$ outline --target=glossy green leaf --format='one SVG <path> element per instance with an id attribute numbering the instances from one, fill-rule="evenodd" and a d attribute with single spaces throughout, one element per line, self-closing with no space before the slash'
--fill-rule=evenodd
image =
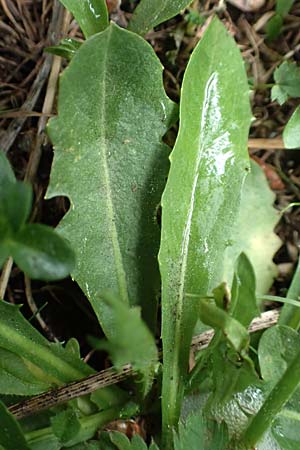
<path id="1" fill-rule="evenodd" d="M 51 424 L 53 432 L 56 436 L 62 443 L 66 443 L 72 439 L 74 439 L 79 432 L 81 427 L 80 423 L 76 414 L 75 411 L 70 408 L 57 414 L 51 419 Z"/>
<path id="2" fill-rule="evenodd" d="M 285 148 L 290 149 L 300 148 L 300 106 L 298 106 L 295 110 L 284 129 L 283 134 L 283 140 Z"/>
<path id="3" fill-rule="evenodd" d="M 108 341 L 100 341 L 96 346 L 108 350 L 114 365 L 117 369 L 121 369 L 125 364 L 130 363 L 135 371 L 143 375 L 144 395 L 148 392 L 152 384 L 153 378 L 153 370 L 158 360 L 158 353 L 154 338 L 150 331 L 141 318 L 140 312 L 140 308 L 135 307 L 131 308 L 112 294 L 106 293 L 102 296 L 102 301 L 106 304 L 107 310 L 111 318 L 111 322 L 114 330 L 114 334 L 110 336 Z"/>
<path id="4" fill-rule="evenodd" d="M 83 43 L 79 41 L 71 38 L 65 38 L 67 39 L 62 39 L 59 44 L 59 45 L 48 47 L 44 49 L 45 52 L 60 56 L 66 58 L 67 60 L 71 60 L 72 58 L 76 53 L 82 44 Z"/>
<path id="5" fill-rule="evenodd" d="M 26 442 L 25 438 L 23 434 L 20 426 L 13 416 L 6 408 L 4 404 L 0 400 L 0 445 L 6 450 L 30 450 L 30 448 Z"/>
<path id="6" fill-rule="evenodd" d="M 187 372 L 190 342 L 196 318 L 196 303 L 185 294 L 194 294 L 200 298 L 206 296 L 222 279 L 224 250 L 230 244 L 231 232 L 239 207 L 241 186 L 249 167 L 247 147 L 250 113 L 248 86 L 243 63 L 239 50 L 221 23 L 216 18 L 210 25 L 191 57 L 183 81 L 180 109 L 180 125 L 179 134 L 171 158 L 171 168 L 162 201 L 162 234 L 159 258 L 162 278 L 162 308 L 163 316 L 162 331 L 164 358 L 163 404 L 164 430 L 168 429 L 177 423 L 183 392 L 183 382 Z"/>
<path id="7" fill-rule="evenodd" d="M 300 308 L 294 305 L 285 304 L 282 309 L 280 315 L 278 322 L 279 325 L 286 325 L 296 330 L 300 329 Z M 299 260 L 292 280 L 291 284 L 287 293 L 287 298 L 298 299 L 300 307 L 300 260 Z"/>
<path id="8" fill-rule="evenodd" d="M 274 229 L 280 218 L 278 212 L 273 206 L 275 199 L 275 195 L 269 187 L 263 171 L 256 162 L 251 161 L 251 172 L 247 177 L 242 190 L 240 209 L 238 213 L 233 235 L 230 241 L 230 245 L 226 250 L 224 256 L 224 273 L 222 279 L 227 281 L 230 287 L 233 274 L 233 268 L 232 261 L 235 261 L 241 252 L 244 252 L 254 268 L 257 294 L 265 294 L 270 288 L 273 283 L 277 273 L 276 265 L 273 262 L 274 255 L 282 244 L 280 238 L 274 233 Z M 249 217 L 251 217 L 251 226 L 249 226 Z"/>
<path id="9" fill-rule="evenodd" d="M 35 395 L 45 391 L 49 388 L 49 382 L 43 382 L 43 380 L 35 376 L 33 372 L 28 368 L 23 358 L 15 353 L 9 351 L 2 348 L 0 348 L 0 393 L 7 395 Z"/>
<path id="10" fill-rule="evenodd" d="M 17 306 L 1 301 L 0 304 L 0 347 L 16 354 L 23 359 L 27 367 L 33 374 L 33 379 L 39 379 L 49 387 L 79 379 L 93 373 L 92 369 L 78 358 L 73 355 L 59 344 L 49 343 L 21 314 Z M 24 374 L 26 380 L 27 374 Z"/>
<path id="11" fill-rule="evenodd" d="M 192 0 L 141 0 L 136 8 L 130 21 L 128 27 L 130 30 L 142 35 L 145 34 L 156 26 L 178 14 L 191 3 Z"/>
<path id="12" fill-rule="evenodd" d="M 189 415 L 185 422 L 181 421 L 179 424 L 178 434 L 175 434 L 174 442 L 175 450 L 224 450 L 228 441 L 228 435 L 226 427 L 223 425 L 221 426 L 216 423 L 211 422 L 211 423 L 204 419 L 202 413 L 198 412 L 198 413 Z"/>
<path id="13" fill-rule="evenodd" d="M 160 142 L 162 137 L 169 127 L 173 118 L 174 105 L 167 97 L 163 89 L 162 78 L 162 67 L 150 45 L 138 36 L 112 24 L 103 33 L 96 35 L 84 43 L 72 60 L 61 80 L 58 117 L 50 122 L 49 133 L 55 147 L 55 155 L 47 197 L 66 194 L 71 200 L 71 208 L 60 224 L 60 231 L 70 242 L 77 255 L 77 266 L 72 275 L 88 297 L 107 336 L 111 336 L 114 332 L 109 312 L 100 299 L 102 290 L 111 289 L 116 291 L 124 303 L 141 304 L 143 316 L 153 329 L 156 318 L 156 299 L 160 285 L 157 258 L 160 235 L 156 214 L 168 169 L 168 147 Z"/>
<path id="14" fill-rule="evenodd" d="M 33 279 L 50 280 L 65 278 L 71 272 L 75 265 L 75 258 L 74 253 L 69 244 L 54 230 L 46 225 L 36 224 L 28 224 L 21 229 L 14 237 L 13 242 L 10 243 L 11 249 L 11 255 L 19 267 L 29 276 Z"/>
<path id="15" fill-rule="evenodd" d="M 275 70 L 274 74 L 275 86 L 273 86 L 271 91 L 272 101 L 277 100 L 281 106 L 289 97 L 300 97 L 300 68 L 296 64 L 285 61 Z"/>
<path id="16" fill-rule="evenodd" d="M 260 311 L 257 305 L 256 294 L 256 283 L 254 270 L 249 260 L 243 252 L 238 258 L 234 275 L 231 300 L 229 308 L 229 314 L 246 328 L 249 326 L 252 320 L 260 315 Z"/>
<path id="17" fill-rule="evenodd" d="M 108 19 L 108 13 L 106 4 L 106 0 L 59 0 L 74 16 L 84 34 L 86 38 L 94 34 L 104 30 L 109 24 Z"/>

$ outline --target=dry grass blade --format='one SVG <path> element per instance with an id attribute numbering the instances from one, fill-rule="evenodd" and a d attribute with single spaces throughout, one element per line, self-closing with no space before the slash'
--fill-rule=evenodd
<path id="1" fill-rule="evenodd" d="M 115 384 L 123 380 L 127 377 L 134 374 L 131 364 L 129 364 L 123 367 L 121 371 L 117 372 L 112 368 L 107 370 L 102 371 L 96 374 L 54 390 L 41 394 L 9 407 L 10 412 L 14 414 L 17 420 L 27 416 L 35 414 L 41 411 L 83 395 L 85 395 L 107 386 Z M 280 309 L 276 309 L 262 313 L 261 317 L 253 320 L 249 328 L 250 333 L 260 330 L 271 327 L 277 323 Z M 193 338 L 192 346 L 192 350 L 197 351 L 205 349 L 211 340 L 214 334 L 214 330 L 210 330 L 202 334 Z"/>

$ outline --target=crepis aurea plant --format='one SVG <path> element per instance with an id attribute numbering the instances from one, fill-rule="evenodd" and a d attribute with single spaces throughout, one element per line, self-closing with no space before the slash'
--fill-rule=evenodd
<path id="1" fill-rule="evenodd" d="M 2 301 L 0 305 L 0 390 L 4 397 L 0 407 L 0 422 L 5 432 L 0 434 L 0 445 L 5 449 L 91 449 L 180 450 L 253 449 L 265 437 L 285 449 L 296 448 L 300 441 L 293 421 L 299 420 L 297 397 L 300 377 L 298 327 L 299 268 L 296 273 L 280 317 L 280 323 L 252 342 L 247 329 L 252 319 L 260 314 L 256 285 L 265 291 L 270 280 L 261 281 L 244 250 L 246 237 L 241 231 L 248 195 L 257 209 L 256 185 L 260 186 L 259 197 L 267 198 L 270 194 L 259 168 L 249 163 L 247 141 L 251 116 L 247 78 L 239 50 L 219 20 L 214 18 L 190 58 L 183 81 L 179 112 L 179 131 L 173 151 L 161 140 L 178 118 L 178 108 L 166 95 L 162 81 L 162 67 L 150 45 L 140 36 L 186 7 L 190 1 L 142 0 L 136 9 L 127 30 L 109 22 L 105 2 L 100 0 L 62 0 L 78 21 L 86 38 L 85 42 L 68 41 L 50 50 L 68 57 L 71 62 L 61 77 L 57 117 L 50 120 L 48 129 L 55 151 L 47 198 L 62 194 L 69 197 L 72 206 L 58 227 L 58 234 L 42 225 L 26 224 L 30 210 L 31 192 L 29 187 L 17 181 L 3 153 L 0 159 L 1 230 L 10 230 L 1 235 L 1 264 L 9 255 L 32 278 L 50 279 L 62 277 L 70 272 L 90 301 L 107 338 L 103 343 L 91 338 L 93 346 L 107 349 L 117 372 L 128 362 L 137 376 L 133 378 L 131 395 L 123 386 L 102 389 L 50 411 L 48 415 L 17 422 L 5 406 L 10 404 L 9 395 L 31 396 L 92 374 L 94 370 L 81 360 L 77 343 L 73 340 L 64 345 L 48 343 L 24 318 L 17 307 Z M 162 427 L 155 430 L 152 442 L 146 443 L 140 435 L 129 438 L 118 432 L 96 432 L 111 420 L 131 418 L 135 414 L 162 416 Z M 215 334 L 208 348 L 196 355 L 193 369 L 189 370 L 190 345 L 193 335 L 205 326 L 215 328 Z M 156 344 L 158 300 L 161 292 L 163 358 L 160 362 Z M 161 230 L 152 218 L 160 200 L 162 205 Z M 65 268 L 59 272 L 46 272 L 52 265 Z M 41 233 L 52 234 L 46 245 Z M 31 233 L 31 240 L 25 240 L 26 234 Z M 41 232 L 33 236 L 33 229 Z"/>

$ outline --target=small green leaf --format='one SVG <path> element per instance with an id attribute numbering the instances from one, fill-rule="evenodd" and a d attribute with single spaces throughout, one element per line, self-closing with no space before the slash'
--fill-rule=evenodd
<path id="1" fill-rule="evenodd" d="M 76 53 L 82 44 L 82 43 L 74 39 L 70 38 L 65 38 L 67 39 L 62 39 L 59 44 L 59 45 L 48 47 L 44 49 L 45 52 L 60 56 L 65 58 L 70 61 Z"/>
<path id="2" fill-rule="evenodd" d="M 28 224 L 21 229 L 14 237 L 11 247 L 11 255 L 17 264 L 31 279 L 52 280 L 64 278 L 69 275 L 75 265 L 75 256 L 68 243 L 56 232 L 52 228 L 45 225 L 37 224 Z"/>
<path id="3" fill-rule="evenodd" d="M 284 16 L 288 14 L 295 1 L 296 0 L 276 0 L 276 12 L 281 15 Z"/>
<path id="4" fill-rule="evenodd" d="M 300 67 L 293 63 L 284 62 L 275 70 L 274 75 L 274 79 L 276 84 L 272 89 L 271 93 L 272 101 L 277 100 L 281 106 L 289 97 L 295 98 L 300 96 Z"/>
<path id="5" fill-rule="evenodd" d="M 229 309 L 229 314 L 246 328 L 248 327 L 252 320 L 261 314 L 257 305 L 256 294 L 256 282 L 253 268 L 249 260 L 243 252 L 237 260 L 232 289 L 232 296 Z"/>
<path id="6" fill-rule="evenodd" d="M 6 450 L 31 450 L 27 443 L 20 427 L 20 426 L 13 416 L 6 408 L 4 404 L 0 400 L 0 427 L 1 425 L 0 434 L 0 445 Z"/>
<path id="7" fill-rule="evenodd" d="M 234 350 L 240 353 L 248 349 L 249 345 L 249 334 L 246 328 L 237 320 L 232 317 L 226 312 L 222 309 L 211 303 L 211 300 L 201 299 L 199 303 L 199 315 L 202 322 L 211 327 L 217 329 L 221 330 L 228 341 L 232 346 Z"/>
<path id="8" fill-rule="evenodd" d="M 125 434 L 118 432 L 117 432 L 114 431 L 109 433 L 110 438 L 112 443 L 116 446 L 118 450 L 132 450 L 131 444 L 129 440 Z M 144 449 L 145 448 L 141 449 L 144 450 Z"/>
<path id="9" fill-rule="evenodd" d="M 135 371 L 141 373 L 144 378 L 144 394 L 148 392 L 152 384 L 153 378 L 153 369 L 158 360 L 158 353 L 154 338 L 146 325 L 141 318 L 140 309 L 136 307 L 131 308 L 125 304 L 117 297 L 112 294 L 108 293 L 102 296 L 102 300 L 106 305 L 115 331 L 108 341 L 101 341 L 95 346 L 106 349 L 109 352 L 113 362 L 117 369 L 128 363 L 130 363 Z"/>
<path id="10" fill-rule="evenodd" d="M 13 183 L 7 183 L 6 188 L 0 191 L 0 211 L 1 221 L 5 220 L 9 229 L 10 229 L 13 234 L 19 230 L 24 224 L 28 218 L 31 210 L 32 202 L 32 190 L 31 186 L 26 184 L 22 182 L 17 181 Z"/>
<path id="11" fill-rule="evenodd" d="M 76 414 L 74 410 L 68 409 L 60 413 L 51 418 L 52 431 L 59 439 L 62 443 L 66 443 L 72 439 L 76 438 L 76 435 L 80 432 L 81 425 Z"/>
<path id="12" fill-rule="evenodd" d="M 35 379 L 37 375 L 39 379 L 50 387 L 82 378 L 94 372 L 90 367 L 62 347 L 61 345 L 50 343 L 22 316 L 17 306 L 1 301 L 0 304 L 0 347 L 16 354 L 24 360 L 29 370 L 33 371 Z M 37 372 L 35 368 L 39 369 Z"/>
<path id="13" fill-rule="evenodd" d="M 281 14 L 275 14 L 275 15 L 271 17 L 271 19 L 267 22 L 266 26 L 266 30 L 267 36 L 269 40 L 273 40 L 277 38 L 280 34 L 282 29 L 283 22 L 283 18 Z"/>
<path id="14" fill-rule="evenodd" d="M 290 149 L 300 148 L 300 104 L 295 110 L 284 129 L 283 134 L 283 140 L 285 148 Z"/>
<path id="15" fill-rule="evenodd" d="M 228 434 L 224 424 L 221 426 L 216 423 L 211 422 L 211 423 L 204 419 L 202 413 L 198 412 L 198 413 L 189 415 L 185 422 L 180 421 L 178 430 L 178 434 L 174 434 L 174 444 L 175 450 L 224 450 L 228 441 Z"/>
<path id="16" fill-rule="evenodd" d="M 108 13 L 106 4 L 106 0 L 60 0 L 63 5 L 73 14 L 81 29 L 86 38 L 96 33 L 103 31 L 109 24 L 108 19 Z"/>
<path id="17" fill-rule="evenodd" d="M 110 432 L 109 434 L 111 441 L 115 446 L 118 450 L 148 450 L 148 447 L 142 437 L 138 435 L 134 435 L 131 439 L 130 441 L 127 437 L 127 436 L 122 433 L 116 432 Z M 149 450 L 160 450 L 157 446 L 153 441 L 150 445 Z"/>
<path id="18" fill-rule="evenodd" d="M 141 0 L 136 8 L 127 28 L 134 32 L 142 35 L 145 34 L 156 26 L 165 21 L 171 18 L 179 13 L 190 4 L 192 0 Z"/>

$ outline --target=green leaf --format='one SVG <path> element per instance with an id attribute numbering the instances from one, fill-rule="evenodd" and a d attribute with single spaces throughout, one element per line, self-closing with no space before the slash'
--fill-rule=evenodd
<path id="1" fill-rule="evenodd" d="M 277 38 L 280 34 L 282 29 L 283 23 L 283 18 L 281 14 L 275 14 L 275 15 L 271 17 L 271 19 L 267 22 L 266 26 L 266 30 L 267 36 L 269 40 L 273 40 Z"/>
<path id="2" fill-rule="evenodd" d="M 272 101 L 277 100 L 281 106 L 289 97 L 300 97 L 300 67 L 293 63 L 284 62 L 275 70 L 274 74 L 274 78 L 276 85 L 272 87 L 271 95 Z"/>
<path id="3" fill-rule="evenodd" d="M 71 202 L 71 208 L 60 224 L 60 231 L 70 242 L 77 255 L 77 266 L 72 274 L 89 299 L 107 336 L 115 333 L 107 307 L 98 296 L 102 290 L 111 289 L 118 293 L 125 304 L 140 304 L 148 324 L 154 329 L 156 317 L 156 297 L 159 292 L 160 284 L 157 260 L 160 232 L 156 219 L 156 209 L 159 204 L 168 169 L 168 147 L 159 141 L 168 129 L 173 119 L 174 104 L 166 97 L 162 82 L 162 67 L 150 45 L 138 36 L 112 24 L 102 33 L 94 36 L 82 45 L 61 78 L 58 118 L 50 121 L 49 133 L 56 149 L 47 198 L 57 195 L 67 195 Z"/>
<path id="4" fill-rule="evenodd" d="M 299 307 L 293 305 L 285 304 L 282 309 L 280 315 L 278 322 L 279 325 L 286 325 L 296 330 L 298 330 L 300 326 L 300 311 Z M 287 293 L 287 298 L 300 299 L 300 259 L 299 259 L 291 284 Z M 300 300 L 299 305 L 300 307 Z"/>
<path id="5" fill-rule="evenodd" d="M 284 129 L 283 134 L 283 140 L 285 148 L 290 149 L 300 148 L 300 106 L 298 106 L 295 110 Z"/>
<path id="6" fill-rule="evenodd" d="M 232 290 L 232 296 L 229 309 L 229 314 L 246 328 L 249 326 L 252 320 L 261 314 L 257 305 L 256 294 L 256 282 L 253 268 L 249 260 L 243 252 L 239 257 L 237 261 Z"/>
<path id="7" fill-rule="evenodd" d="M 103 31 L 109 24 L 108 19 L 108 13 L 106 4 L 106 0 L 59 0 L 74 16 L 84 34 L 86 38 L 96 33 Z"/>
<path id="8" fill-rule="evenodd" d="M 202 417 L 202 413 L 198 412 L 198 413 L 189 415 L 185 422 L 181 421 L 179 424 L 178 434 L 175 434 L 174 442 L 175 450 L 223 450 L 228 442 L 228 435 L 225 426 L 220 426 L 216 424 L 210 423 Z"/>
<path id="9" fill-rule="evenodd" d="M 276 12 L 281 15 L 284 16 L 288 14 L 295 0 L 276 0 Z"/>
<path id="10" fill-rule="evenodd" d="M 82 43 L 74 39 L 70 38 L 65 38 L 67 39 L 62 39 L 59 44 L 59 45 L 48 47 L 43 50 L 47 52 L 48 53 L 49 53 L 63 57 L 70 61 L 82 44 Z"/>
<path id="11" fill-rule="evenodd" d="M 142 35 L 145 34 L 156 26 L 178 14 L 191 3 L 192 0 L 141 0 L 136 8 L 130 21 L 128 27 L 128 29 Z"/>
<path id="12" fill-rule="evenodd" d="M 74 410 L 68 409 L 58 414 L 51 418 L 52 431 L 58 438 L 62 443 L 66 443 L 72 439 L 76 438 L 76 435 L 80 432 L 81 425 Z"/>
<path id="13" fill-rule="evenodd" d="M 11 167 L 10 163 L 5 154 L 3 151 L 0 151 L 0 192 L 2 193 L 5 188 L 6 188 L 8 183 L 14 183 L 16 180 L 14 173 Z"/>
<path id="14" fill-rule="evenodd" d="M 97 348 L 105 348 L 109 353 L 113 362 L 117 369 L 121 369 L 126 364 L 130 363 L 135 371 L 142 374 L 144 379 L 144 395 L 148 392 L 151 387 L 153 379 L 153 370 L 158 360 L 158 353 L 154 338 L 146 325 L 141 318 L 140 313 L 140 308 L 135 307 L 131 308 L 125 304 L 118 298 L 110 293 L 103 294 L 102 301 L 107 305 L 107 311 L 110 315 L 112 325 L 114 330 L 114 334 L 110 336 L 108 342 L 102 341 L 95 343 Z"/>
<path id="15" fill-rule="evenodd" d="M 43 381 L 34 375 L 34 374 L 27 366 L 22 358 L 14 353 L 1 348 L 0 349 L 0 393 L 7 395 L 35 395 L 45 391 L 49 388 L 49 383 Z"/>
<path id="16" fill-rule="evenodd" d="M 183 82 L 180 110 L 180 125 L 179 134 L 171 158 L 171 167 L 162 202 L 162 234 L 159 258 L 162 278 L 162 306 L 163 316 L 162 331 L 164 359 L 163 403 L 164 431 L 177 423 L 183 392 L 183 382 L 186 377 L 189 355 L 189 348 L 196 319 L 196 303 L 190 298 L 186 298 L 186 294 L 194 294 L 200 298 L 206 296 L 222 279 L 224 251 L 230 242 L 231 230 L 239 207 L 241 186 L 249 167 L 247 148 L 248 133 L 251 115 L 249 103 L 248 86 L 242 59 L 238 48 L 221 23 L 215 19 L 210 25 L 194 51 L 187 67 Z"/>
<path id="17" fill-rule="evenodd" d="M 260 340 L 258 350 L 258 355 L 262 378 L 273 386 L 277 383 L 291 362 L 292 362 L 299 350 L 300 340 L 298 333 L 294 330 L 285 326 L 277 325 L 265 331 Z"/>
<path id="18" fill-rule="evenodd" d="M 31 279 L 51 280 L 66 278 L 75 266 L 75 257 L 73 251 L 68 243 L 56 232 L 52 228 L 45 225 L 37 224 L 28 224 L 21 229 L 14 237 L 13 241 L 10 243 L 11 251 L 11 255 L 17 264 Z"/>
<path id="19" fill-rule="evenodd" d="M 6 450 L 31 450 L 26 442 L 26 441 L 19 424 L 15 419 L 13 415 L 7 410 L 4 404 L 0 400 L 0 424 L 1 428 L 0 435 L 0 445 Z"/>
<path id="20" fill-rule="evenodd" d="M 248 331 L 239 321 L 230 316 L 227 312 L 213 304 L 212 304 L 210 300 L 202 299 L 199 303 L 199 313 L 201 321 L 205 324 L 213 328 L 221 330 L 228 341 L 235 351 L 242 353 L 243 351 L 248 349 L 250 340 Z"/>
<path id="21" fill-rule="evenodd" d="M 269 187 L 263 171 L 257 163 L 251 160 L 251 172 L 247 177 L 242 192 L 241 203 L 236 222 L 233 235 L 231 239 L 230 246 L 226 249 L 224 257 L 224 273 L 223 278 L 230 286 L 233 275 L 233 268 L 232 261 L 235 261 L 241 252 L 244 252 L 254 268 L 257 294 L 265 294 L 271 286 L 277 273 L 277 269 L 273 261 L 274 255 L 282 244 L 280 238 L 274 233 L 274 229 L 280 218 L 278 212 L 273 206 L 275 199 L 275 195 Z M 251 228 L 249 225 L 249 217 L 251 217 Z"/>
<path id="22" fill-rule="evenodd" d="M 33 372 L 33 378 L 38 378 L 49 387 L 80 379 L 94 372 L 91 368 L 62 347 L 60 344 L 49 343 L 21 314 L 17 306 L 1 301 L 0 304 L 0 347 L 16 354 L 24 360 L 29 370 Z"/>
<path id="23" fill-rule="evenodd" d="M 17 181 L 13 183 L 7 183 L 6 187 L 0 192 L 0 212 L 1 220 L 6 221 L 8 227 L 13 234 L 19 230 L 24 224 L 28 218 L 31 210 L 32 202 L 32 187 L 22 182 Z"/>
<path id="24" fill-rule="evenodd" d="M 110 432 L 109 434 L 111 441 L 115 446 L 118 450 L 148 450 L 148 447 L 142 437 L 138 435 L 134 435 L 130 441 L 127 436 L 125 434 L 118 432 L 113 431 L 115 432 Z M 150 445 L 149 450 L 160 450 L 157 446 L 153 441 Z"/>

